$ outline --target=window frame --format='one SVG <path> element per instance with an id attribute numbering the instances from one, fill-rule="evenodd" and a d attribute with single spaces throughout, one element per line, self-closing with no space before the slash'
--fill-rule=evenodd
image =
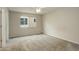
<path id="1" fill-rule="evenodd" d="M 29 27 L 29 17 L 25 16 L 21 16 L 20 18 L 20 27 Z M 21 23 L 22 22 L 21 18 L 25 19 L 23 20 L 24 22 L 23 21 L 24 24 Z M 27 20 L 28 21 L 25 20 L 26 18 Z M 26 21 L 26 22 L 25 23 L 25 21 Z"/>

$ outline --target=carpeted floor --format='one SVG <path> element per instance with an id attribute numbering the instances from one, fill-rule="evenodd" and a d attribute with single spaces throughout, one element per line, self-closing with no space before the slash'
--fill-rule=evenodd
<path id="1" fill-rule="evenodd" d="M 46 35 L 42 34 L 38 35 L 35 35 L 23 37 L 14 38 L 9 40 L 7 43 L 7 47 L 5 48 L 0 48 L 1 51 L 79 51 L 79 45 L 73 43 L 60 39 Z"/>

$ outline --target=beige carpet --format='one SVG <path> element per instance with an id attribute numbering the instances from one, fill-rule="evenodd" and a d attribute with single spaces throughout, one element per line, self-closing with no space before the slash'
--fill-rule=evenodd
<path id="1" fill-rule="evenodd" d="M 47 35 L 41 34 L 39 35 L 35 35 L 23 37 L 16 38 L 10 39 L 7 43 L 7 47 L 5 48 L 1 48 L 0 50 L 5 51 L 78 51 L 79 49 L 79 45 L 73 43 L 67 42 L 69 41 L 64 41 L 64 40 L 53 37 Z"/>

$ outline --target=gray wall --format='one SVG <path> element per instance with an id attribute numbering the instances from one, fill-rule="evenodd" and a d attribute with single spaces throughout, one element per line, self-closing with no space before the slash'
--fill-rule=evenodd
<path id="1" fill-rule="evenodd" d="M 10 35 L 10 37 L 24 36 L 29 35 L 42 33 L 42 19 L 41 15 L 37 15 L 25 13 L 19 12 L 10 11 L 9 14 L 9 25 L 10 25 L 9 29 L 10 33 L 9 31 Z M 37 17 L 37 26 L 36 27 L 22 28 L 20 26 L 20 16 L 28 16 L 31 21 L 32 16 L 33 17 Z"/>
<path id="2" fill-rule="evenodd" d="M 73 8 L 75 7 L 71 8 L 58 8 L 57 10 L 46 15 L 44 15 L 43 20 L 44 27 L 43 25 L 44 29 L 44 33 L 49 35 L 53 36 L 66 40 L 76 43 L 78 43 L 79 45 L 79 8 Z"/>
<path id="3" fill-rule="evenodd" d="M 2 40 L 2 26 L 1 28 L 2 24 L 2 14 L 0 10 L 0 40 Z"/>
<path id="4" fill-rule="evenodd" d="M 2 41 L 2 26 L 1 28 L 2 24 L 2 14 L 0 10 L 0 48 L 2 44 L 1 41 L 2 43 L 1 39 Z"/>

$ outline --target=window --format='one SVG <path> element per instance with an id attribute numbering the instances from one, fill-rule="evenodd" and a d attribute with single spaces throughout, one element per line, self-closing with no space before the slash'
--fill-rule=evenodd
<path id="1" fill-rule="evenodd" d="M 20 27 L 28 27 L 29 25 L 28 17 L 21 16 L 20 19 Z"/>

